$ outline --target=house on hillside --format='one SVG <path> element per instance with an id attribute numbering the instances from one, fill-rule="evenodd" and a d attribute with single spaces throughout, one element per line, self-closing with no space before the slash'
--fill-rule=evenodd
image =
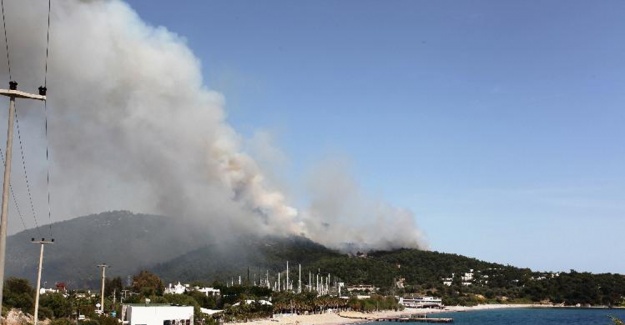
<path id="1" fill-rule="evenodd" d="M 461 284 L 464 286 L 469 286 L 473 284 L 475 279 L 474 274 L 474 270 L 470 268 L 469 272 L 465 272 L 464 274 L 460 276 Z M 451 277 L 447 278 L 443 278 L 442 281 L 443 285 L 450 286 L 454 283 L 455 274 L 453 273 L 452 272 Z"/>
<path id="2" fill-rule="evenodd" d="M 217 297 L 220 296 L 220 289 L 216 289 L 211 287 L 202 287 L 196 286 L 192 287 L 188 284 L 182 284 L 179 282 L 174 285 L 170 283 L 166 289 L 165 287 L 164 294 L 183 294 L 190 291 L 197 291 L 203 293 L 207 296 L 213 296 Z"/>

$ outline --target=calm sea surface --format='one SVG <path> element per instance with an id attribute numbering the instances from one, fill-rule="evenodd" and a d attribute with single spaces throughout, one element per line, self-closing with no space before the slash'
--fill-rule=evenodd
<path id="1" fill-rule="evenodd" d="M 472 325 L 476 324 L 493 325 L 497 324 L 534 325 L 541 325 L 545 324 L 556 325 L 613 325 L 612 320 L 607 316 L 615 316 L 625 321 L 625 310 L 621 309 L 579 309 L 575 308 L 567 309 L 546 309 L 538 308 L 536 309 L 508 309 L 477 311 L 450 313 L 432 315 L 429 317 L 450 317 L 454 319 L 454 324 L 465 324 Z M 377 322 L 372 324 L 384 325 L 382 324 L 390 325 L 411 324 L 409 323 L 383 322 Z"/>

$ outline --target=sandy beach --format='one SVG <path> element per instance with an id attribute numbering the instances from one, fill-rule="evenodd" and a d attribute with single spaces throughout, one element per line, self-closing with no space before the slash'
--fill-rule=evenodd
<path id="1" fill-rule="evenodd" d="M 260 325 L 319 325 L 342 324 L 358 323 L 365 322 L 379 318 L 405 317 L 416 314 L 429 314 L 452 312 L 458 312 L 510 308 L 524 308 L 535 307 L 535 305 L 523 304 L 488 304 L 484 305 L 479 305 L 471 307 L 457 306 L 450 306 L 443 309 L 415 309 L 407 308 L 402 311 L 383 311 L 371 313 L 349 312 L 328 312 L 323 314 L 307 315 L 276 315 L 276 318 L 255 320 L 239 323 L 228 323 L 235 325 L 249 324 Z"/>

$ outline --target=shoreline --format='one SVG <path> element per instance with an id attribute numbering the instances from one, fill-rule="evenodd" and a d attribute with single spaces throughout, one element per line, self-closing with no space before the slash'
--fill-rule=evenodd
<path id="1" fill-rule="evenodd" d="M 252 320 L 245 322 L 240 322 L 226 323 L 230 325 L 322 325 L 345 324 L 358 324 L 372 322 L 380 318 L 392 318 L 409 317 L 412 315 L 434 315 L 444 313 L 466 312 L 490 310 L 502 309 L 531 308 L 581 309 L 611 309 L 607 306 L 587 307 L 564 306 L 537 304 L 482 304 L 480 305 L 468 307 L 464 306 L 447 306 L 443 309 L 428 309 L 406 308 L 401 311 L 381 311 L 369 313 L 365 313 L 352 311 L 342 312 L 328 312 L 321 314 L 301 315 L 279 314 L 272 318 Z M 612 307 L 612 309 L 623 309 L 623 307 Z"/>
<path id="2" fill-rule="evenodd" d="M 302 315 L 292 315 L 288 314 L 282 315 L 274 315 L 274 318 L 252 320 L 245 322 L 240 322 L 226 323 L 232 325 L 310 325 L 352 324 L 372 322 L 379 318 L 389 318 L 408 317 L 411 315 L 431 315 L 435 314 L 474 311 L 498 309 L 521 308 L 527 308 L 540 307 L 539 305 L 525 304 L 486 304 L 469 307 L 461 306 L 449 306 L 442 309 L 423 309 L 407 308 L 401 311 L 381 311 L 369 313 L 365 313 L 352 311 L 342 312 L 327 312 L 322 314 Z M 550 308 L 554 306 L 543 306 L 541 307 Z"/>

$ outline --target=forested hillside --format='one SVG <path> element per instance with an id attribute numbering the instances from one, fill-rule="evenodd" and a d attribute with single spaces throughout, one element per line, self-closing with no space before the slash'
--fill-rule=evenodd
<path id="1" fill-rule="evenodd" d="M 136 273 L 139 269 L 152 267 L 158 263 L 167 261 L 210 242 L 203 230 L 177 218 L 152 215 L 136 214 L 125 211 L 114 211 L 81 217 L 53 224 L 51 237 L 56 239 L 54 245 L 47 245 L 45 250 L 43 280 L 49 283 L 64 282 L 73 287 L 98 285 L 100 275 L 96 265 L 103 263 L 113 266 L 106 272 L 111 276 L 119 275 L 124 277 Z M 42 229 L 43 235 L 33 229 L 21 232 L 8 237 L 6 271 L 6 275 L 21 277 L 35 281 L 39 254 L 39 247 L 31 243 L 31 237 L 50 237 L 47 229 Z"/>
<path id="2" fill-rule="evenodd" d="M 143 269 L 154 272 L 167 283 L 182 282 L 226 283 L 240 280 L 245 285 L 252 285 L 268 278 L 273 285 L 279 272 L 286 279 L 286 262 L 290 263 L 289 278 L 294 288 L 297 284 L 298 266 L 302 265 L 302 283 L 307 286 L 310 277 L 316 280 L 316 276 L 330 277 L 332 283 L 342 282 L 348 285 L 367 284 L 379 288 L 378 293 L 398 295 L 432 295 L 444 297 L 447 304 L 473 304 L 486 301 L 550 302 L 568 304 L 619 305 L 625 293 L 625 277 L 615 274 L 593 274 L 581 272 L 552 273 L 534 272 L 529 269 L 482 261 L 461 255 L 411 249 L 371 252 L 364 254 L 347 254 L 332 250 L 303 237 L 262 237 L 229 235 L 217 241 L 207 237 L 205 228 L 171 217 L 146 215 L 117 211 L 83 217 L 54 224 L 57 241 L 45 249 L 43 281 L 48 283 L 63 282 L 71 289 L 99 286 L 99 271 L 95 266 L 103 262 L 111 266 L 107 271 L 108 277 L 120 277 L 124 280 Z M 34 231 L 27 231 L 8 237 L 7 275 L 34 280 L 37 268 L 38 247 L 29 242 Z"/>
<path id="3" fill-rule="evenodd" d="M 619 274 L 595 274 L 574 271 L 566 272 L 535 272 L 527 268 L 521 268 L 482 261 L 454 254 L 415 250 L 401 249 L 403 250 L 373 252 L 364 257 L 349 257 L 345 256 L 325 258 L 307 266 L 306 271 L 330 273 L 340 278 L 348 284 L 373 284 L 386 294 L 401 294 L 433 295 L 443 297 L 446 304 L 459 304 L 468 305 L 486 302 L 511 302 L 552 303 L 570 305 L 597 305 L 614 306 L 622 304 L 625 293 L 625 277 Z M 449 280 L 446 285 L 443 280 Z"/>
<path id="4" fill-rule="evenodd" d="M 242 276 L 246 282 L 249 269 L 251 281 L 261 276 L 265 278 L 267 271 L 271 272 L 271 278 L 275 277 L 276 272 L 286 271 L 286 261 L 291 263 L 291 272 L 294 276 L 298 264 L 309 265 L 317 261 L 329 258 L 338 258 L 344 255 L 302 237 L 266 237 L 262 238 L 252 237 L 244 237 L 230 242 L 204 246 L 167 262 L 156 265 L 153 270 L 167 281 L 225 281 Z"/>

